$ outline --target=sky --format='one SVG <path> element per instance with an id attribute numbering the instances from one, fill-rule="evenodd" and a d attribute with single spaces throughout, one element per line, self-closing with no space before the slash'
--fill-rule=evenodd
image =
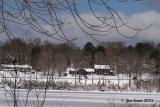
<path id="1" fill-rule="evenodd" d="M 127 15 L 131 15 L 135 13 L 147 11 L 153 9 L 153 8 L 150 4 L 149 6 L 150 2 L 140 2 L 132 0 L 128 0 L 127 2 L 119 2 L 119 0 L 109 0 L 108 5 L 109 5 L 117 11 L 122 12 Z M 87 3 L 83 3 L 84 0 L 82 0 L 80 4 L 83 4 L 78 6 L 82 7 L 84 8 L 81 8 L 85 14 L 86 10 L 88 10 L 88 5 Z M 97 12 L 103 13 L 105 10 L 101 10 L 103 9 L 101 8 L 98 9 L 97 7 Z M 156 4 L 155 2 L 154 5 Z M 153 1 L 155 0 L 151 0 Z"/>
<path id="2" fill-rule="evenodd" d="M 107 4 L 117 11 L 126 23 L 134 28 L 145 28 L 151 26 L 151 27 L 147 29 L 142 31 L 134 38 L 127 38 L 120 35 L 114 30 L 111 30 L 113 31 L 107 33 L 106 36 L 100 36 L 96 35 L 93 37 L 97 39 L 96 40 L 87 35 L 78 27 L 73 19 L 72 15 L 68 12 L 69 13 L 60 13 L 60 17 L 61 15 L 62 19 L 65 18 L 66 22 L 71 24 L 67 24 L 63 27 L 64 31 L 69 39 L 76 39 L 72 42 L 77 46 L 82 48 L 87 42 L 91 42 L 95 44 L 95 45 L 100 43 L 96 41 L 97 40 L 101 42 L 120 41 L 133 45 L 137 43 L 138 42 L 153 42 L 157 43 L 160 42 L 160 29 L 159 31 L 160 25 L 160 0 L 145 0 L 139 1 L 129 0 L 126 2 L 119 2 L 119 0 L 110 0 Z M 24 38 L 22 39 L 35 38 L 40 38 L 45 41 L 45 40 L 49 40 L 53 43 L 62 43 L 62 41 L 58 41 L 47 37 L 31 30 L 27 27 L 23 27 L 18 25 L 15 26 L 14 24 L 10 26 L 10 27 L 15 34 L 19 37 Z M 79 11 L 80 15 L 91 24 L 96 25 L 100 23 L 93 17 L 93 16 L 89 10 L 89 7 L 85 0 L 78 0 L 77 4 Z M 106 15 L 106 11 L 104 7 L 96 5 L 97 6 L 93 6 L 97 15 L 102 16 Z M 119 30 L 124 34 L 129 37 L 132 36 L 135 32 L 125 27 L 123 27 Z M 48 25 L 44 25 L 44 26 L 47 30 L 48 31 L 52 32 L 52 28 Z M 6 38 L 6 36 L 0 36 L 0 41 L 4 41 Z M 119 23 L 118 19 L 116 23 Z M 92 32 L 88 30 L 88 32 Z"/>
<path id="3" fill-rule="evenodd" d="M 116 10 L 125 21 L 129 23 L 129 25 L 133 26 L 136 28 L 145 28 L 151 25 L 151 28 L 145 29 L 147 30 L 142 31 L 134 38 L 127 38 L 120 35 L 116 33 L 116 31 L 111 32 L 107 35 L 104 37 L 95 36 L 97 37 L 95 38 L 102 42 L 111 41 L 121 41 L 127 43 L 125 44 L 134 45 L 138 42 L 152 42 L 159 43 L 160 41 L 160 29 L 159 31 L 160 25 L 160 0 L 142 0 L 141 2 L 132 0 L 128 0 L 128 2 L 120 2 L 117 0 L 110 0 L 108 3 L 112 8 Z M 95 44 L 99 44 L 96 41 L 89 37 L 83 36 L 80 38 L 79 34 L 80 35 L 86 35 L 77 28 L 72 26 L 70 29 L 75 29 L 74 32 L 70 33 L 70 35 L 74 34 L 73 36 L 77 35 L 77 38 L 79 38 L 76 42 L 77 45 L 81 47 L 82 46 L 87 42 L 89 41 Z M 87 4 L 83 5 L 84 6 L 80 5 L 79 4 L 79 8 L 80 10 L 82 6 L 83 7 L 81 11 L 82 16 L 84 16 L 89 22 L 91 19 L 91 23 L 96 23 L 96 21 L 92 16 L 88 10 L 88 6 Z M 125 34 L 130 37 L 134 32 L 133 33 L 130 29 L 123 27 L 122 27 L 121 31 Z M 103 15 L 105 11 L 103 8 L 99 7 L 94 9 L 96 10 L 96 12 Z"/>

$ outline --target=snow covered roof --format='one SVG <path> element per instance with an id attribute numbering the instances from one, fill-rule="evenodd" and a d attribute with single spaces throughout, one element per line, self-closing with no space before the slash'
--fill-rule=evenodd
<path id="1" fill-rule="evenodd" d="M 94 68 L 97 69 L 110 69 L 110 66 L 108 65 L 94 65 Z"/>
<path id="2" fill-rule="evenodd" d="M 32 68 L 32 66 L 28 65 L 18 65 L 6 64 L 1 64 L 2 67 L 11 68 Z"/>
<path id="3" fill-rule="evenodd" d="M 91 68 L 83 68 L 88 72 L 94 72 L 95 70 Z"/>

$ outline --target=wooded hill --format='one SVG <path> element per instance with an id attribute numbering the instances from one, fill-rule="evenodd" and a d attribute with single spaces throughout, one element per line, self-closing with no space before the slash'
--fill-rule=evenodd
<path id="1" fill-rule="evenodd" d="M 70 44 L 54 44 L 46 41 L 42 43 L 40 39 L 37 39 L 26 41 L 22 39 L 16 38 L 12 40 L 0 45 L 0 63 L 3 64 L 28 64 L 32 65 L 34 70 L 40 71 L 44 71 L 44 72 L 49 68 L 55 70 L 61 75 L 61 73 L 65 71 L 66 68 L 72 64 L 75 67 L 91 67 L 95 64 L 104 64 L 109 65 L 111 66 L 111 70 L 116 71 L 116 73 L 135 73 L 140 74 L 144 72 L 153 73 L 159 73 L 160 69 L 160 44 L 156 45 L 153 43 L 144 42 L 138 43 L 134 46 L 124 44 L 126 43 L 118 42 L 107 42 L 102 45 L 95 46 L 91 43 L 89 42 L 85 44 L 83 48 L 75 47 L 74 45 Z"/>

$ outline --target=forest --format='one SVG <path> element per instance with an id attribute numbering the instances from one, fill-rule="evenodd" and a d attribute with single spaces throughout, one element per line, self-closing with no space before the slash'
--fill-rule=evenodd
<path id="1" fill-rule="evenodd" d="M 65 44 L 54 44 L 50 42 L 46 41 L 43 41 L 43 42 L 39 39 L 28 40 L 28 41 L 19 38 L 15 38 L 15 39 L 6 42 L 0 45 L 0 63 L 3 64 L 28 64 L 32 66 L 36 71 L 41 71 L 45 72 L 49 68 L 55 70 L 60 75 L 64 72 L 66 68 L 70 66 L 71 64 L 78 68 L 83 68 L 88 67 L 92 68 L 94 64 L 101 64 L 110 65 L 112 70 L 117 72 L 115 73 L 133 73 L 140 74 L 145 73 L 158 74 L 160 71 L 160 44 L 155 44 L 152 42 L 140 42 L 133 46 L 134 45 L 128 45 L 122 42 L 107 42 L 96 46 L 94 45 L 90 42 L 86 43 L 82 48 L 78 47 L 77 47 L 73 44 L 63 43 Z"/>

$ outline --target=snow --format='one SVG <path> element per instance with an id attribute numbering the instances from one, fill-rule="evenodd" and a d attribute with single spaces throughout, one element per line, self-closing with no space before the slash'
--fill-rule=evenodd
<path id="1" fill-rule="evenodd" d="M 84 76 L 78 76 L 80 75 L 74 76 L 76 75 L 67 74 L 67 76 L 60 76 L 62 77 L 56 76 L 51 77 L 56 81 L 64 81 L 72 83 L 75 83 L 75 79 L 77 82 L 80 78 L 80 80 L 82 83 L 86 81 L 88 85 L 89 84 L 92 84 L 92 82 L 95 83 L 102 82 L 106 82 L 106 81 L 111 83 L 112 84 L 118 84 L 118 81 L 120 85 L 123 85 L 124 83 L 128 83 L 129 79 L 128 75 L 123 74 L 119 74 L 119 76 L 115 75 L 117 76 L 113 76 L 99 75 L 93 74 L 89 75 L 88 74 L 86 79 Z M 22 79 L 28 79 L 30 78 L 34 79 L 38 79 L 40 81 L 46 81 L 49 77 L 50 76 L 44 75 L 40 72 L 30 73 L 32 72 L 25 72 L 27 73 L 22 72 L 18 72 L 17 74 L 17 78 L 18 77 Z M 8 71 L 0 71 L 0 75 L 1 79 L 3 77 L 12 78 L 16 76 L 14 71 L 10 72 Z M 145 75 L 141 77 L 143 78 L 143 79 L 148 77 L 150 75 L 146 76 L 148 75 Z"/>
<path id="2" fill-rule="evenodd" d="M 15 64 L 17 65 L 7 64 L 1 64 L 2 67 L 11 68 L 32 68 L 32 66 L 28 65 L 19 65 Z"/>
<path id="3" fill-rule="evenodd" d="M 96 84 L 100 81 L 101 82 L 105 80 L 108 81 L 112 81 L 110 82 L 116 84 L 117 82 L 117 78 L 114 76 L 105 76 L 105 79 L 104 76 L 100 76 L 94 75 L 87 76 L 87 79 L 82 76 L 83 77 L 69 75 L 67 76 L 61 76 L 63 77 L 53 76 L 52 78 L 53 78 L 55 82 L 68 82 L 74 84 L 76 80 L 77 84 L 79 80 L 79 78 L 81 78 L 80 80 L 81 84 L 84 84 L 86 82 L 88 84 L 92 84 L 92 77 L 93 79 L 93 83 Z M 38 80 L 39 82 L 43 81 L 44 82 L 48 80 L 48 78 L 51 78 L 51 77 L 43 75 L 41 73 L 37 73 L 33 74 L 34 73 L 28 73 L 18 72 L 17 75 L 18 79 L 25 80 Z M 14 80 L 15 75 L 16 77 L 15 72 L 12 72 L 0 71 L 0 75 L 1 79 L 0 77 L 1 81 L 0 79 L 1 82 L 3 78 L 6 79 L 10 80 Z M 124 83 L 126 81 L 125 79 Z"/>
<path id="4" fill-rule="evenodd" d="M 21 83 L 21 81 L 30 81 L 45 82 L 49 80 L 58 83 L 67 83 L 71 85 L 75 85 L 76 82 L 76 85 L 86 86 L 86 85 L 90 86 L 89 89 L 90 91 L 92 87 L 92 86 L 97 87 L 93 89 L 99 90 L 98 89 L 98 87 L 103 84 L 105 84 L 105 91 L 107 88 L 108 87 L 111 92 L 113 88 L 118 90 L 118 87 L 122 87 L 120 88 L 127 91 L 129 91 L 133 89 L 128 89 L 129 80 L 129 76 L 125 74 L 121 74 L 113 76 L 104 75 L 100 75 L 92 74 L 85 76 L 80 75 L 75 75 L 67 74 L 67 76 L 62 76 L 60 77 L 56 75 L 53 76 L 49 75 L 44 75 L 43 72 L 34 72 L 36 73 L 28 72 L 17 72 L 17 75 L 15 75 L 15 72 L 13 71 L 0 71 L 0 82 L 5 81 L 14 81 L 15 77 L 16 77 L 17 81 Z M 141 76 L 140 79 L 147 79 L 151 78 L 151 76 L 147 74 L 145 74 Z M 132 88 L 135 89 L 136 89 L 136 86 L 134 85 L 134 81 L 132 78 L 131 82 Z M 143 90 L 138 90 L 141 91 L 145 91 Z M 82 89 L 77 89 L 80 90 Z M 103 91 L 103 88 L 102 89 Z"/>
<path id="5" fill-rule="evenodd" d="M 94 107 L 94 105 L 94 104 L 99 103 L 97 104 L 103 103 L 107 107 L 106 104 L 111 104 L 109 103 L 118 104 L 156 104 L 157 102 L 157 106 L 154 107 L 158 107 L 159 104 L 160 94 L 156 93 L 151 93 L 127 92 L 109 92 L 91 91 L 75 91 L 57 90 L 47 90 L 46 99 L 46 104 L 57 104 L 54 102 L 61 102 L 63 101 L 64 106 L 68 106 L 70 107 L 73 102 L 76 102 L 76 105 L 72 106 L 74 107 L 77 105 L 82 105 L 82 107 L 84 107 L 83 105 L 84 103 L 88 103 L 85 107 L 88 107 L 88 106 L 88 104 L 93 104 L 90 106 L 89 107 Z M 30 101 L 35 101 L 34 105 L 35 103 L 36 105 L 37 98 L 35 93 L 40 93 L 39 96 L 38 101 L 39 101 L 43 100 L 44 96 L 43 97 L 44 91 L 45 90 L 35 90 L 31 90 L 28 95 L 29 96 L 28 99 Z M 18 97 L 20 102 L 22 102 L 26 100 L 27 90 L 19 89 L 15 91 L 19 92 L 18 93 Z M 7 94 L 9 100 L 13 98 L 10 98 L 8 94 L 9 93 L 3 94 L 7 91 L 3 90 L 0 90 L 0 95 L 1 93 L 0 100 L 3 100 L 7 97 L 5 97 Z M 66 102 L 69 102 L 68 105 L 66 105 Z M 54 103 L 49 103 L 49 102 L 53 102 Z M 3 101 L 0 105 L 3 103 L 4 103 Z M 51 107 L 51 105 L 47 105 L 49 106 Z M 137 107 L 141 107 L 140 105 Z M 96 106 L 95 107 L 99 107 L 100 106 Z M 112 105 L 108 106 L 110 107 Z M 135 106 L 136 105 L 132 106 L 135 107 Z M 142 106 L 145 107 L 145 106 L 146 105 Z M 115 106 L 118 107 L 120 106 Z M 121 107 L 123 107 L 122 105 Z M 103 107 L 104 105 L 102 106 Z"/>
<path id="6" fill-rule="evenodd" d="M 90 68 L 84 68 L 85 71 L 86 69 L 86 71 L 91 73 L 94 72 L 94 69 Z"/>
<path id="7" fill-rule="evenodd" d="M 110 66 L 108 65 L 94 65 L 94 68 L 97 69 L 110 69 Z"/>

